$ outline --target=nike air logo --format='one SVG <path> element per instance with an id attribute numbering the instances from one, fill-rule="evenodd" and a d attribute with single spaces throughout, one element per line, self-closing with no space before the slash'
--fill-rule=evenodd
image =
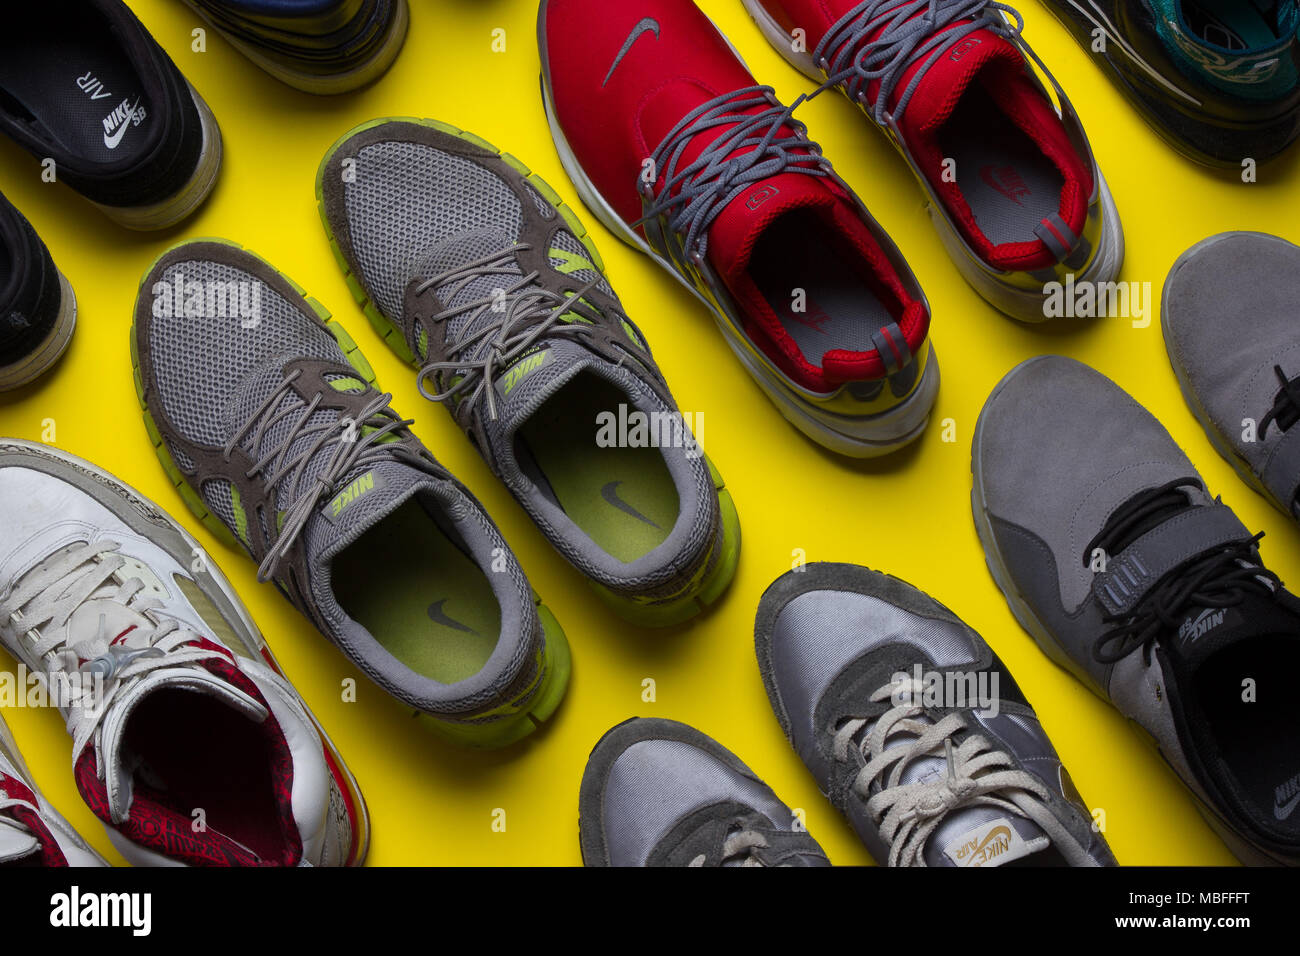
<path id="1" fill-rule="evenodd" d="M 659 24 L 652 18 L 647 17 L 642 19 L 632 30 L 613 62 L 603 82 L 602 87 L 606 85 L 620 62 L 628 53 L 638 38 L 645 33 L 652 32 L 657 40 L 660 32 Z"/>
<path id="2" fill-rule="evenodd" d="M 1293 813 L 1300 801 L 1300 774 L 1297 775 L 1276 788 L 1274 814 L 1275 818 L 1280 821 L 1286 820 Z"/>
<path id="3" fill-rule="evenodd" d="M 103 120 L 104 130 L 104 142 L 106 149 L 115 150 L 121 142 L 127 129 L 131 126 L 140 102 L 139 96 L 133 105 L 126 99 Z"/>
<path id="4" fill-rule="evenodd" d="M 632 517 L 654 528 L 659 528 L 658 524 L 648 518 L 618 496 L 617 490 L 622 481 L 612 481 L 602 487 L 601 492 L 602 498 L 609 504 Z"/>
<path id="5" fill-rule="evenodd" d="M 1018 205 L 1022 205 L 1022 200 L 1030 195 L 1031 191 L 1020 174 L 1013 167 L 988 165 L 981 168 L 980 175 L 984 183 Z"/>
<path id="6" fill-rule="evenodd" d="M 429 606 L 427 610 L 428 617 L 435 623 L 441 626 L 465 633 L 478 634 L 476 630 L 448 616 L 442 609 L 448 599 L 440 599 Z"/>

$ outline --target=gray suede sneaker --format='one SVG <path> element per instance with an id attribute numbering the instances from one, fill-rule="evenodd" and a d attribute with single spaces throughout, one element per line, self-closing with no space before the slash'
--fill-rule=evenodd
<path id="1" fill-rule="evenodd" d="M 851 564 L 816 563 L 780 576 L 762 596 L 755 626 L 756 651 L 765 687 L 782 729 L 833 804 L 844 813 L 878 863 L 891 866 L 991 867 L 996 866 L 1108 866 L 1116 863 L 1037 718 L 1010 675 L 984 640 L 945 607 L 899 579 Z"/>
<path id="2" fill-rule="evenodd" d="M 738 757 L 704 734 L 675 720 L 633 717 L 609 730 L 594 747 L 583 775 L 580 792 L 580 839 L 585 866 L 797 866 L 829 866 L 829 862 L 819 845 L 797 822 L 796 816 Z"/>
<path id="3" fill-rule="evenodd" d="M 1296 325 L 1295 306 L 1300 297 L 1300 247 L 1270 234 L 1233 232 L 1213 236 L 1193 246 L 1176 261 L 1166 282 L 1162 299 L 1162 327 L 1170 361 L 1188 404 L 1217 451 L 1236 469 L 1243 479 L 1289 517 L 1300 518 L 1300 429 L 1292 427 L 1300 417 L 1300 328 Z"/>
<path id="4" fill-rule="evenodd" d="M 157 454 L 187 505 L 213 534 L 259 561 L 259 578 L 271 581 L 359 668 L 387 692 L 428 718 L 430 729 L 465 746 L 497 747 L 529 734 L 558 707 L 569 677 L 569 652 L 563 631 L 532 590 L 511 549 L 477 500 L 437 462 L 374 385 L 374 373 L 345 330 L 318 303 L 262 259 L 229 242 L 201 240 L 179 244 L 160 257 L 141 282 L 132 337 L 139 395 Z"/>
<path id="5" fill-rule="evenodd" d="M 1193 466 L 1159 422 L 1108 378 L 1071 359 L 1046 355 L 1018 365 L 995 387 L 978 420 L 972 450 L 974 519 L 989 567 L 1017 619 L 1051 657 L 1147 732 L 1162 756 L 1192 792 L 1204 816 L 1243 863 L 1300 863 L 1300 814 L 1294 814 L 1300 769 L 1300 713 L 1290 686 L 1300 665 L 1300 604 L 1261 563 L 1256 541 L 1228 507 L 1210 496 Z"/>
<path id="6" fill-rule="evenodd" d="M 741 532 L 732 499 L 692 432 L 701 422 L 682 415 L 648 349 L 603 274 L 603 263 L 578 219 L 539 177 L 477 137 L 432 120 L 382 120 L 361 125 L 336 142 L 320 166 L 317 188 L 321 215 L 348 282 L 372 323 L 396 353 L 419 369 L 418 384 L 425 397 L 441 402 L 543 533 L 617 614 L 645 627 L 682 623 L 719 598 L 735 574 Z"/>

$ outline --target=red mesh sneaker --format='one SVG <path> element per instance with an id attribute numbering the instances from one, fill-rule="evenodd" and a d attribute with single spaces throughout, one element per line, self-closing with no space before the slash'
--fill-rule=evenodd
<path id="1" fill-rule="evenodd" d="M 841 454 L 862 457 L 883 454 L 917 438 L 924 429 L 938 388 L 938 367 L 927 339 L 930 313 L 922 291 L 900 253 L 784 106 L 769 87 L 759 86 L 721 34 L 690 0 L 542 0 L 538 17 L 545 106 L 561 160 L 586 204 L 611 230 L 661 263 L 711 307 L 726 340 L 784 416 L 813 440 Z"/>
<path id="2" fill-rule="evenodd" d="M 974 288 L 998 309 L 1024 321 L 1044 321 L 1045 286 L 1073 274 L 1077 283 L 1114 281 L 1123 259 L 1123 233 L 1111 194 L 1094 160 L 1084 131 L 1064 92 L 1023 39 L 1021 16 L 1005 4 L 976 0 L 742 0 L 775 49 L 800 70 L 825 86 L 837 86 L 889 136 L 929 195 L 931 215 L 951 257 Z M 1059 110 L 1031 66 L 1031 59 L 1053 86 Z"/>

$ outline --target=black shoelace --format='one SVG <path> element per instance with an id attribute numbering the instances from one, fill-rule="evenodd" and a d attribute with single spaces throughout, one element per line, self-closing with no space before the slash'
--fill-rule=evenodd
<path id="1" fill-rule="evenodd" d="M 1260 421 L 1257 433 L 1261 438 L 1265 435 L 1270 424 L 1276 423 L 1282 431 L 1288 430 L 1300 417 L 1300 376 L 1288 379 L 1280 366 L 1274 366 L 1274 371 L 1281 387 L 1275 397 L 1273 406 Z"/>
<path id="2" fill-rule="evenodd" d="M 1242 603 L 1251 592 L 1271 596 L 1280 579 L 1257 563 L 1255 546 L 1263 536 L 1263 531 L 1246 542 L 1234 543 L 1201 555 L 1162 578 L 1130 615 L 1106 615 L 1106 622 L 1120 622 L 1094 642 L 1093 656 L 1099 663 L 1116 663 L 1141 647 L 1144 663 L 1150 664 L 1152 647 L 1161 635 L 1177 628 L 1190 608 L 1226 608 Z M 1181 487 L 1203 487 L 1197 478 L 1182 478 L 1133 496 L 1118 508 L 1084 552 L 1085 566 L 1099 547 L 1105 555 L 1115 556 L 1144 533 L 1191 505 Z"/>

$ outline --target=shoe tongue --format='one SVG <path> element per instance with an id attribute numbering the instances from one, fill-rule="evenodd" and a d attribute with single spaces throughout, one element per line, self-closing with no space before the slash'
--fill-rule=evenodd
<path id="1" fill-rule="evenodd" d="M 1023 59 L 1019 50 L 1005 38 L 985 28 L 970 33 L 945 52 L 923 74 L 899 121 L 900 129 L 908 141 L 932 135 L 952 114 L 963 94 L 984 70 L 992 64 L 1004 63 L 1018 70 L 1023 69 Z M 907 68 L 902 79 L 893 89 L 889 109 L 893 111 L 915 77 L 923 69 L 926 57 Z M 869 99 L 873 102 L 879 88 L 879 81 L 873 81 L 869 88 Z"/>
<path id="2" fill-rule="evenodd" d="M 971 806 L 949 812 L 928 838 L 922 854 L 928 867 L 990 867 L 999 866 L 1047 849 L 1052 842 L 1038 825 L 1028 818 L 1012 813 L 1001 807 Z M 942 781 L 949 772 L 946 758 L 934 756 L 920 758 L 910 762 L 901 776 L 902 785 Z M 899 738 L 886 747 L 911 745 L 911 739 Z"/>
<path id="3" fill-rule="evenodd" d="M 754 247 L 766 229 L 783 215 L 798 209 L 819 210 L 822 218 L 834 221 L 830 211 L 845 201 L 829 188 L 825 178 L 787 171 L 752 184 L 728 203 L 709 228 L 707 254 L 709 261 L 730 286 L 748 270 Z"/>
<path id="4" fill-rule="evenodd" d="M 326 570 L 334 557 L 394 512 L 423 489 L 440 493 L 447 482 L 402 461 L 392 460 L 357 468 L 343 481 L 338 484 L 333 495 L 318 504 L 315 512 L 308 520 L 304 530 L 309 571 L 314 576 Z"/>
<path id="5" fill-rule="evenodd" d="M 136 772 L 148 774 L 148 768 L 140 766 L 126 739 L 126 731 L 137 708 L 152 695 L 163 690 L 174 690 L 201 694 L 219 701 L 253 722 L 261 724 L 269 714 L 265 703 L 200 663 L 154 670 L 111 699 L 101 723 L 102 731 L 96 763 L 102 769 L 109 813 L 113 822 L 120 823 L 129 816 Z M 194 728 L 195 734 L 201 734 L 204 728 Z M 74 763 L 81 757 L 74 754 Z"/>
<path id="6" fill-rule="evenodd" d="M 1177 669 L 1193 675 L 1208 659 L 1227 647 L 1243 640 L 1262 635 L 1282 633 L 1293 634 L 1300 630 L 1300 618 L 1283 607 L 1268 594 L 1250 592 L 1240 604 L 1224 608 L 1192 607 L 1186 610 L 1176 632 L 1167 637 L 1162 644 Z"/>

